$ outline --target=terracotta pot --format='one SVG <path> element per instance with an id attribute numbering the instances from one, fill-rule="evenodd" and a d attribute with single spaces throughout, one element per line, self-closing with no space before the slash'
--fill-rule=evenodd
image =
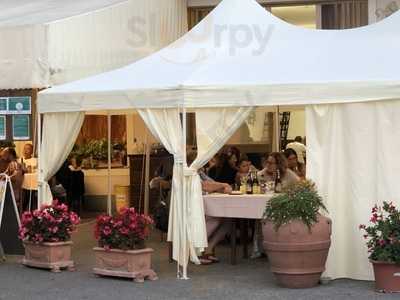
<path id="1" fill-rule="evenodd" d="M 312 226 L 310 231 L 303 222 L 296 220 L 282 226 L 276 231 L 274 225 L 271 221 L 266 221 L 263 225 L 264 247 L 270 260 L 271 270 L 275 275 L 280 285 L 291 288 L 309 288 L 317 285 L 323 271 L 324 271 L 330 245 L 331 225 L 331 219 L 320 215 L 317 223 Z"/>
<path id="2" fill-rule="evenodd" d="M 394 263 L 386 262 L 371 261 L 374 270 L 376 290 L 380 292 L 390 292 L 395 293 L 393 292 L 400 293 L 400 265 Z"/>
<path id="3" fill-rule="evenodd" d="M 62 242 L 47 242 L 39 244 L 27 241 L 24 241 L 23 243 L 25 250 L 25 255 L 22 261 L 23 264 L 28 266 L 42 268 L 50 269 L 54 272 L 60 272 L 60 268 L 66 268 L 70 271 L 74 271 L 74 263 L 71 258 L 72 241 Z"/>
<path id="4" fill-rule="evenodd" d="M 98 275 L 109 276 L 124 277 L 133 278 L 135 282 L 143 282 L 145 278 L 152 280 L 158 280 L 157 275 L 151 268 L 151 256 L 154 250 L 150 248 L 148 248 L 137 250 L 121 250 L 115 249 L 105 250 L 104 248 L 96 247 L 94 248 L 96 263 L 93 272 Z"/>

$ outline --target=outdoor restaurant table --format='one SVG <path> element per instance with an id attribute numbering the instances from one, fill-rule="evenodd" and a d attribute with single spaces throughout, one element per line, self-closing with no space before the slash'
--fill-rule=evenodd
<path id="1" fill-rule="evenodd" d="M 241 240 L 244 245 L 244 257 L 248 257 L 247 250 L 247 228 L 246 224 L 249 218 L 257 220 L 262 219 L 267 201 L 269 201 L 274 195 L 272 192 L 267 194 L 256 194 L 250 195 L 244 194 L 242 195 L 214 194 L 203 195 L 205 215 L 210 217 L 227 218 L 233 219 L 232 221 L 231 236 L 231 263 L 236 265 L 236 224 L 235 219 L 242 219 L 241 225 Z"/>

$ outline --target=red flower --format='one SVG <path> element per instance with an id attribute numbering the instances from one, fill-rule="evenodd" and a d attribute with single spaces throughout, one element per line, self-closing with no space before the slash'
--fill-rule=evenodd
<path id="1" fill-rule="evenodd" d="M 124 235 L 128 235 L 129 233 L 129 229 L 125 227 L 123 227 L 119 229 L 119 232 Z"/>
<path id="2" fill-rule="evenodd" d="M 361 229 L 365 229 L 366 227 L 366 226 L 362 224 L 360 225 L 359 226 L 360 231 Z"/>

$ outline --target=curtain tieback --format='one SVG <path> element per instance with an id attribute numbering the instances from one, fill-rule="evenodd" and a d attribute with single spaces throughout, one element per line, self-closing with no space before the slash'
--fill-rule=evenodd
<path id="1" fill-rule="evenodd" d="M 192 168 L 188 167 L 184 168 L 184 176 L 189 177 L 190 177 L 194 176 L 198 174 L 197 169 Z"/>

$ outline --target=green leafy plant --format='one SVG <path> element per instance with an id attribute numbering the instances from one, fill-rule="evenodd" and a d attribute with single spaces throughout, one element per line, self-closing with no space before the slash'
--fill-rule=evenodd
<path id="1" fill-rule="evenodd" d="M 366 243 L 370 254 L 369 258 L 374 261 L 389 262 L 400 264 L 400 210 L 395 207 L 392 203 L 384 202 L 383 206 L 379 207 L 376 204 L 372 209 L 372 215 L 370 220 L 371 226 L 361 225 L 358 227 L 365 232 L 364 237 L 367 241 Z"/>
<path id="2" fill-rule="evenodd" d="M 295 220 L 301 220 L 310 229 L 313 224 L 317 222 L 318 215 L 321 209 L 327 212 L 321 196 L 318 193 L 314 183 L 311 181 L 307 180 L 294 183 L 283 190 L 283 193 L 271 199 L 267 204 L 264 214 L 264 218 L 270 220 L 274 223 L 276 231 L 283 225 Z"/>

